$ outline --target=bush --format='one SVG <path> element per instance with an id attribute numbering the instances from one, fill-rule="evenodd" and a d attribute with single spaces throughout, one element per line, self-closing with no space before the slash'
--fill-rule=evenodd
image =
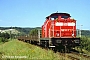
<path id="1" fill-rule="evenodd" d="M 10 37 L 11 36 L 7 33 L 0 33 L 0 37 L 4 37 L 5 39 L 9 39 Z"/>
<path id="2" fill-rule="evenodd" d="M 4 38 L 5 37 L 0 37 L 0 42 L 8 42 L 8 39 Z"/>
<path id="3" fill-rule="evenodd" d="M 90 39 L 89 41 L 88 37 L 84 36 L 82 37 L 81 38 L 81 48 L 86 50 L 89 51 L 90 51 Z"/>
<path id="4" fill-rule="evenodd" d="M 7 33 L 0 33 L 0 42 L 7 42 L 10 37 L 11 36 Z"/>

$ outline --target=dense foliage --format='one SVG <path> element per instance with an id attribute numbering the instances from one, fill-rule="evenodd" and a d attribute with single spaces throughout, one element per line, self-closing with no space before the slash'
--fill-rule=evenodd
<path id="1" fill-rule="evenodd" d="M 86 50 L 89 51 L 90 51 L 90 39 L 88 37 L 84 36 L 81 38 L 81 48 Z"/>
<path id="2" fill-rule="evenodd" d="M 30 31 L 30 35 L 34 35 L 37 36 L 38 32 L 38 30 L 37 29 L 33 29 Z"/>
<path id="3" fill-rule="evenodd" d="M 82 30 L 81 33 L 82 31 L 82 35 L 90 37 L 90 30 Z"/>
<path id="4" fill-rule="evenodd" d="M 0 42 L 7 42 L 10 37 L 10 34 L 6 33 L 0 33 Z"/>

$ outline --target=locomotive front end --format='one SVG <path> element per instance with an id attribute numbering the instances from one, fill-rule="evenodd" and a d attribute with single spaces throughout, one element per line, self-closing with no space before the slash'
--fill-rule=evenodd
<path id="1" fill-rule="evenodd" d="M 76 20 L 74 19 L 69 18 L 71 17 L 70 14 L 66 13 L 54 13 L 49 16 L 47 18 L 42 28 L 42 32 L 43 30 L 42 34 L 42 38 L 49 38 L 49 47 L 53 47 L 52 46 L 54 47 L 59 46 L 66 46 L 73 47 L 81 45 L 80 44 L 80 38 L 76 38 Z"/>

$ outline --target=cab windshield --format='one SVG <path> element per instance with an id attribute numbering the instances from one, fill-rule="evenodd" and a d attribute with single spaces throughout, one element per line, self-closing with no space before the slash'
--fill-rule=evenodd
<path id="1" fill-rule="evenodd" d="M 58 18 L 58 16 L 53 16 L 52 15 L 51 20 L 54 20 Z"/>
<path id="2" fill-rule="evenodd" d="M 67 19 L 69 16 L 61 16 L 61 18 Z"/>

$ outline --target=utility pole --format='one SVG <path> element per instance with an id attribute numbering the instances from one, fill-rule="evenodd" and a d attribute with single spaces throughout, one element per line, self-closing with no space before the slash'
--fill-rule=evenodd
<path id="1" fill-rule="evenodd" d="M 79 30 L 77 28 L 77 38 L 79 36 L 78 33 Z"/>
<path id="2" fill-rule="evenodd" d="M 82 26 L 84 25 L 80 25 L 80 29 L 79 32 L 81 38 L 81 34 Z"/>

